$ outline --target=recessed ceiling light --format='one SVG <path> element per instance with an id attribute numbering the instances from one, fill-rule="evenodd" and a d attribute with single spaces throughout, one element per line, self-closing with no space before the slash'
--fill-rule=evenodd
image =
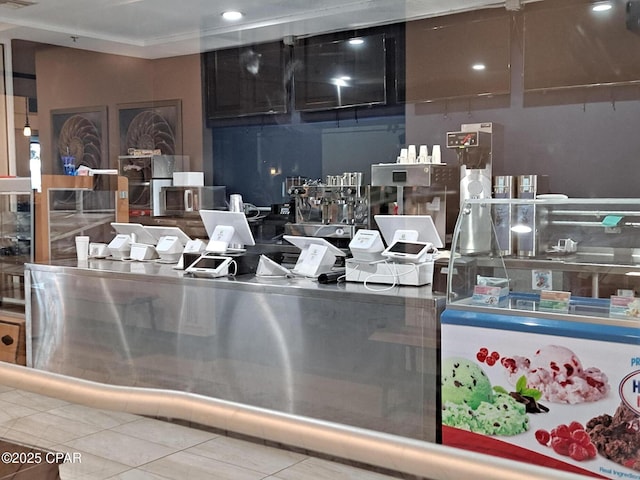
<path id="1" fill-rule="evenodd" d="M 486 67 L 484 64 L 478 63 L 473 65 L 472 64 L 472 69 L 477 71 L 481 71 L 486 69 Z"/>
<path id="2" fill-rule="evenodd" d="M 517 234 L 524 233 L 529 233 L 533 230 L 530 226 L 521 224 L 517 224 L 510 228 L 515 233 L 519 233 Z"/>
<path id="3" fill-rule="evenodd" d="M 348 86 L 347 80 L 351 78 L 349 77 L 344 76 L 342 77 L 335 77 L 331 79 L 331 83 L 336 86 L 340 87 L 344 87 Z"/>
<path id="4" fill-rule="evenodd" d="M 593 12 L 602 12 L 610 10 L 612 6 L 611 2 L 605 1 L 603 2 L 598 2 L 593 4 L 591 8 Z"/>
<path id="5" fill-rule="evenodd" d="M 226 11 L 222 13 L 222 17 L 226 20 L 231 21 L 235 21 L 240 19 L 244 16 L 241 12 L 237 11 Z"/>

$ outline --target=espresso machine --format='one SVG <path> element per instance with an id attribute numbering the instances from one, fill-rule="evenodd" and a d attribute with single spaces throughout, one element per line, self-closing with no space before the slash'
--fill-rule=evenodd
<path id="1" fill-rule="evenodd" d="M 346 172 L 340 175 L 328 175 L 325 182 L 305 179 L 300 185 L 289 185 L 288 192 L 290 199 L 289 221 L 285 226 L 285 234 L 289 235 L 308 236 L 330 239 L 335 245 L 346 247 L 358 228 L 364 228 L 368 226 L 369 211 L 366 190 L 362 185 L 362 172 Z"/>
<path id="2" fill-rule="evenodd" d="M 486 252 L 491 250 L 492 226 L 492 212 L 489 206 L 481 204 L 463 205 L 467 199 L 475 199 L 492 198 L 492 165 L 496 151 L 496 136 L 497 124 L 489 123 L 462 124 L 460 131 L 447 133 L 446 147 L 456 151 L 460 172 L 460 199 L 461 211 L 460 222 L 474 222 L 462 228 L 459 240 L 460 253 L 467 254 Z"/>

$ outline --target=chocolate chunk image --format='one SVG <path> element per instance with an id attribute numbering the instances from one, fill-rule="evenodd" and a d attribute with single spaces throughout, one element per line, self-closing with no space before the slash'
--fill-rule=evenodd
<path id="1" fill-rule="evenodd" d="M 613 416 L 606 414 L 595 417 L 588 421 L 586 425 L 586 430 L 601 455 L 623 466 L 640 471 L 640 417 L 622 403 L 616 410 Z"/>

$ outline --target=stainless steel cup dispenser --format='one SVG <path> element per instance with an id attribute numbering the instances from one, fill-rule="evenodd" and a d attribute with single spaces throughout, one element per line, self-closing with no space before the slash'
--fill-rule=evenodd
<path id="1" fill-rule="evenodd" d="M 517 206 L 515 223 L 513 231 L 516 233 L 517 255 L 526 257 L 535 256 L 538 252 L 538 245 L 536 215 L 536 208 L 534 203 L 524 203 Z M 517 183 L 517 198 L 522 199 L 535 199 L 538 194 L 548 193 L 548 177 L 536 175 L 519 175 Z"/>
<path id="2" fill-rule="evenodd" d="M 509 203 L 494 205 L 492 213 L 497 243 L 501 254 L 505 256 L 513 255 L 514 251 L 514 240 L 512 231 L 513 217 L 513 205 Z M 515 178 L 512 176 L 495 176 L 493 183 L 493 197 L 497 199 L 512 199 L 515 195 Z"/>

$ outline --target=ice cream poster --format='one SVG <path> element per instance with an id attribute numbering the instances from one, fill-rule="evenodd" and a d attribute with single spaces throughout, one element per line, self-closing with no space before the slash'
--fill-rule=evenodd
<path id="1" fill-rule="evenodd" d="M 441 366 L 442 438 L 443 444 L 599 478 L 613 478 L 640 479 L 640 361 L 638 345 L 602 342 L 586 339 L 457 325 L 443 324 Z"/>

